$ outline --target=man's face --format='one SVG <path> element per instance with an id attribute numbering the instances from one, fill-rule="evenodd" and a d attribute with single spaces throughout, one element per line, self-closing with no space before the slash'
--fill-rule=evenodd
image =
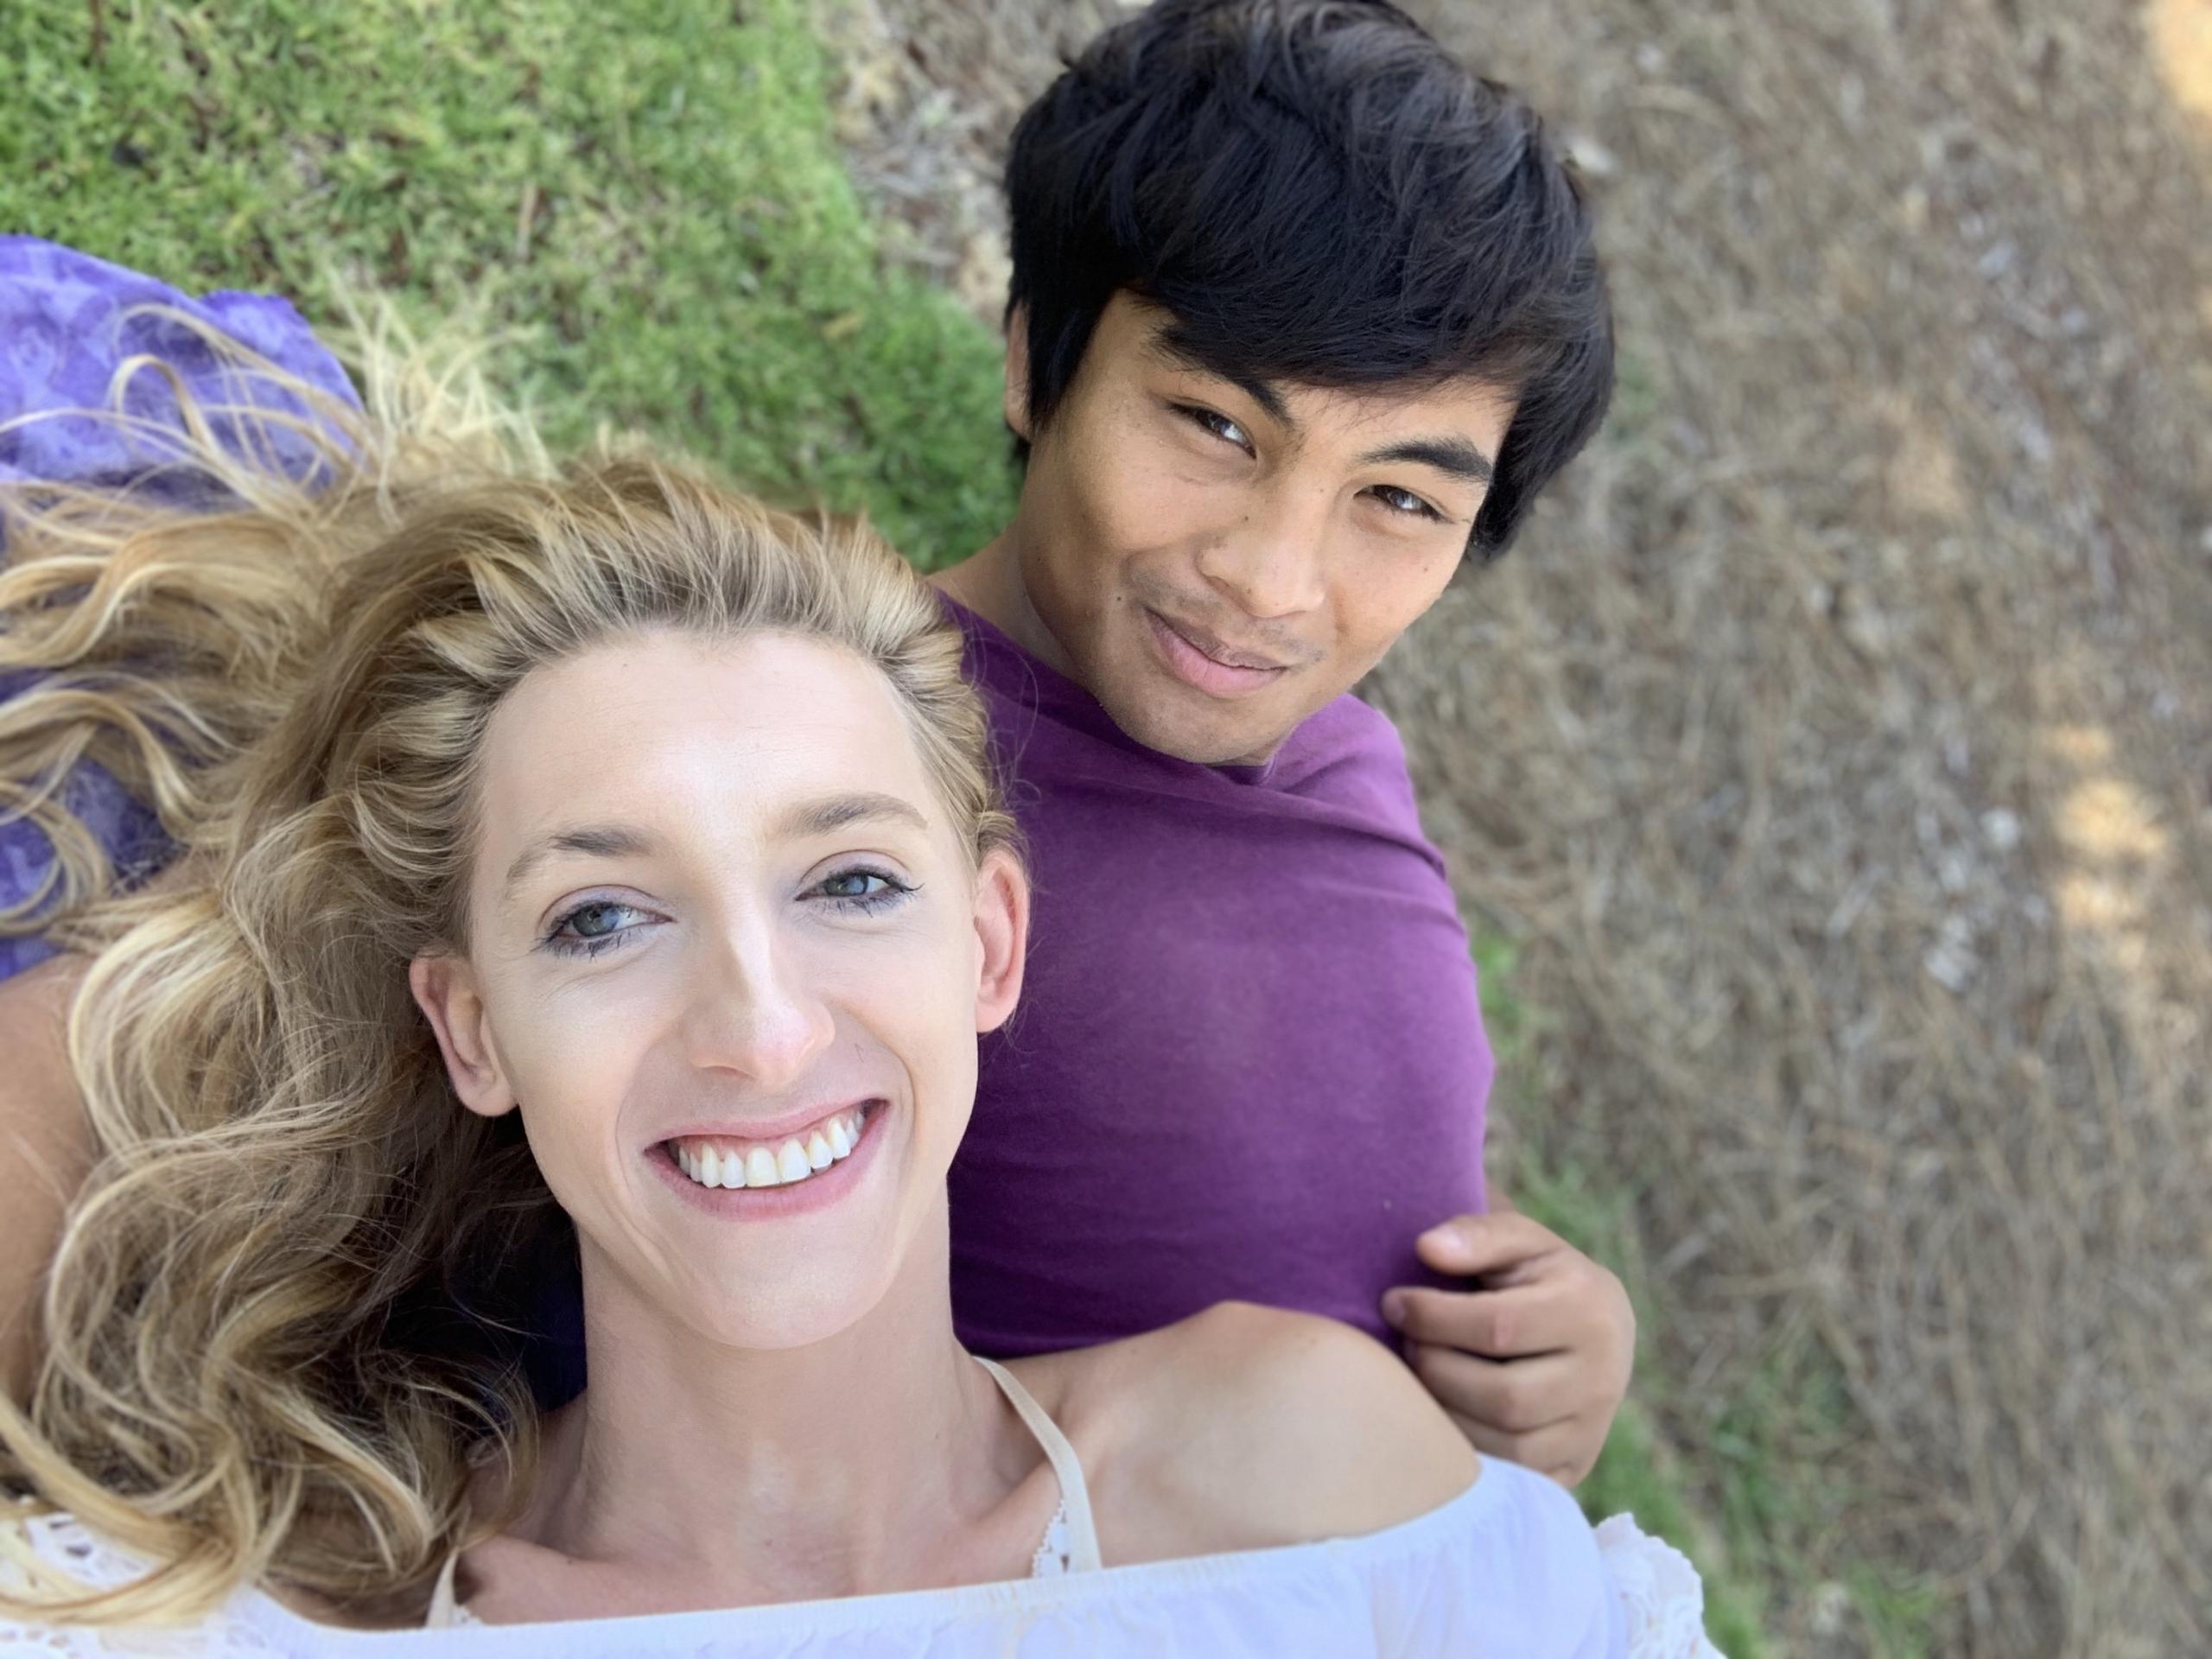
<path id="1" fill-rule="evenodd" d="M 1179 359 L 1160 342 L 1166 314 L 1121 295 L 1106 308 L 1072 385 L 1041 433 L 1027 423 L 1019 327 L 1009 368 L 1008 419 L 1033 445 L 1014 533 L 1029 601 L 1083 683 L 1125 731 L 1147 746 L 1200 764 L 1252 763 L 1266 760 L 1302 721 L 1351 687 L 1440 593 L 1462 557 L 1514 406 L 1509 394 L 1465 378 L 1424 390 L 1347 393 L 1284 384 L 1229 382 Z"/>

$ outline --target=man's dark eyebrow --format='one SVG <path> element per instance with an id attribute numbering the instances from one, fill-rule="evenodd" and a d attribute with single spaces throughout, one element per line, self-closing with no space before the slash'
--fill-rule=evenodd
<path id="1" fill-rule="evenodd" d="M 1461 437 L 1412 440 L 1384 447 L 1361 457 L 1362 465 L 1413 464 L 1427 466 L 1471 483 L 1487 486 L 1494 479 L 1494 462 L 1470 441 Z"/>
<path id="2" fill-rule="evenodd" d="M 636 856 L 651 851 L 655 844 L 652 837 L 639 830 L 622 824 L 577 826 L 557 831 L 525 849 L 511 865 L 506 879 L 506 889 L 511 892 L 534 869 L 557 854 L 570 853 L 599 857 Z"/>
<path id="3" fill-rule="evenodd" d="M 925 815 L 907 801 L 887 793 L 860 791 L 832 796 L 801 804 L 788 811 L 775 827 L 779 836 L 796 838 L 827 835 L 857 823 L 878 820 L 900 822 L 925 831 L 930 826 Z"/>
<path id="4" fill-rule="evenodd" d="M 1246 393 L 1273 421 L 1294 433 L 1298 427 L 1281 392 L 1268 381 L 1241 374 L 1226 374 L 1175 346 L 1164 334 L 1158 334 L 1148 342 L 1153 353 L 1173 366 L 1218 379 L 1225 379 Z"/>

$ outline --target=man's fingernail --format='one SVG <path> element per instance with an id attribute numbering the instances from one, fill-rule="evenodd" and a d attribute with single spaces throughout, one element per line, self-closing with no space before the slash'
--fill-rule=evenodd
<path id="1" fill-rule="evenodd" d="M 1402 1323 L 1404 1315 L 1405 1300 L 1402 1293 L 1392 1290 L 1384 1295 L 1382 1304 L 1382 1313 L 1387 1322 L 1395 1326 Z"/>

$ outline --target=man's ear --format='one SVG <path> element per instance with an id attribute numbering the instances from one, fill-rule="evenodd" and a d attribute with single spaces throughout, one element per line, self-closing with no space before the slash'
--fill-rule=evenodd
<path id="1" fill-rule="evenodd" d="M 992 849 L 983 859 L 977 877 L 975 924 L 982 948 L 976 1014 L 978 1033 L 995 1031 L 1010 1017 L 1018 1001 L 1023 979 L 1030 898 L 1029 884 L 1020 860 L 1003 848 Z"/>
<path id="2" fill-rule="evenodd" d="M 434 1028 L 454 1090 L 466 1109 L 487 1117 L 501 1116 L 518 1105 L 491 1041 L 487 1014 L 466 961 L 449 956 L 423 956 L 410 963 L 410 982 L 413 995 Z"/>
<path id="3" fill-rule="evenodd" d="M 1012 307 L 1006 325 L 1006 359 L 1003 406 L 1005 423 L 1023 442 L 1034 442 L 1034 434 L 1029 411 L 1029 380 L 1028 321 L 1026 305 Z"/>

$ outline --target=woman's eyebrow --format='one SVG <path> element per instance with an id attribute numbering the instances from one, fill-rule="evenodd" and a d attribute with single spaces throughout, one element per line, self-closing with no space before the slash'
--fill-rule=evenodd
<path id="1" fill-rule="evenodd" d="M 658 843 L 645 830 L 620 824 L 575 826 L 558 830 L 524 849 L 509 868 L 505 889 L 511 893 L 531 873 L 552 857 L 564 853 L 601 857 L 640 856 L 652 852 Z"/>
<path id="2" fill-rule="evenodd" d="M 901 798 L 883 792 L 855 791 L 829 796 L 799 804 L 786 810 L 774 826 L 779 837 L 797 838 L 829 834 L 860 822 L 893 820 L 926 832 L 929 821 L 920 810 Z"/>

